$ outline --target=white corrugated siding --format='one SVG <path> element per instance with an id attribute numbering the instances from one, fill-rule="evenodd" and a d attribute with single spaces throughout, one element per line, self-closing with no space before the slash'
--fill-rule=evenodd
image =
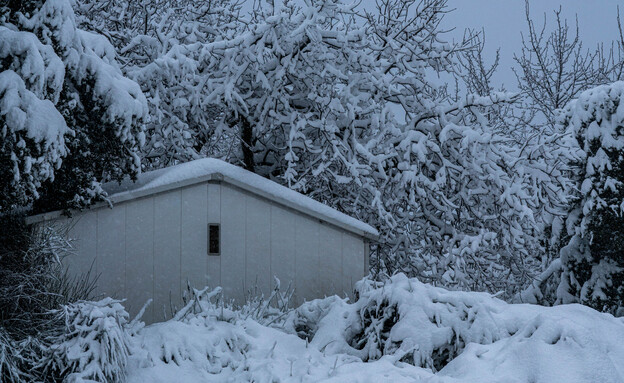
<path id="1" fill-rule="evenodd" d="M 274 285 L 273 276 L 278 276 L 285 290 L 290 282 L 295 289 L 295 304 L 315 298 L 337 294 L 342 296 L 351 292 L 353 283 L 365 275 L 365 239 L 226 184 L 203 183 L 119 204 L 112 209 L 99 209 L 85 212 L 76 216 L 70 235 L 76 239 L 77 256 L 68 260 L 71 272 L 85 272 L 92 268 L 99 276 L 97 293 L 127 299 L 126 306 L 131 315 L 135 315 L 150 297 L 154 301 L 143 317 L 148 322 L 158 321 L 171 316 L 171 306 L 180 307 L 187 283 L 196 288 L 221 285 L 227 298 L 241 303 L 249 291 L 268 296 Z M 221 227 L 221 256 L 207 256 L 207 225 L 211 223 L 219 223 Z"/>
<path id="2" fill-rule="evenodd" d="M 128 311 L 133 314 L 138 312 L 147 300 L 154 297 L 153 283 L 154 269 L 154 198 L 135 200 L 126 205 L 126 236 L 127 240 L 126 247 L 126 301 L 125 305 Z M 147 307 L 145 314 L 146 318 L 153 318 L 154 312 L 154 303 Z"/>

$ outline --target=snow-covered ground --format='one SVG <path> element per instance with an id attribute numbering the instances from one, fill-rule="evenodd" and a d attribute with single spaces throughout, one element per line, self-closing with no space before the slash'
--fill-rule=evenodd
<path id="1" fill-rule="evenodd" d="M 371 363 L 366 363 L 355 357 L 345 354 L 330 355 L 316 349 L 298 337 L 275 329 L 263 326 L 252 320 L 247 320 L 235 326 L 220 322 L 208 327 L 192 325 L 182 325 L 174 322 L 153 325 L 148 327 L 143 331 L 141 339 L 146 348 L 153 347 L 149 352 L 160 357 L 167 354 L 169 362 L 152 357 L 149 364 L 141 366 L 144 357 L 130 359 L 128 383 L 165 382 L 264 382 L 316 382 L 320 381 L 335 382 L 412 382 L 420 378 L 430 378 L 434 375 L 428 370 L 401 363 L 397 364 L 391 356 Z M 239 350 L 230 350 L 226 340 L 233 335 L 247 347 L 243 355 Z M 212 364 L 206 352 L 214 351 L 219 355 Z"/>
<path id="2" fill-rule="evenodd" d="M 360 298 L 352 303 L 336 297 L 308 302 L 282 318 L 252 318 L 241 313 L 221 308 L 204 300 L 176 320 L 150 325 L 138 331 L 132 338 L 132 349 L 127 368 L 128 383 L 163 382 L 470 382 L 564 383 L 575 382 L 624 382 L 624 318 L 616 318 L 579 305 L 567 305 L 550 308 L 525 304 L 508 304 L 483 293 L 452 292 L 397 275 L 384 285 L 376 285 L 368 281 L 359 282 Z"/>

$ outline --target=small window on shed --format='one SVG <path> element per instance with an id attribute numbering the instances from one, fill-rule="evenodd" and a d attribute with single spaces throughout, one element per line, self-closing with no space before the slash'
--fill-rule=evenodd
<path id="1" fill-rule="evenodd" d="M 208 224 L 208 255 L 220 255 L 220 224 Z"/>

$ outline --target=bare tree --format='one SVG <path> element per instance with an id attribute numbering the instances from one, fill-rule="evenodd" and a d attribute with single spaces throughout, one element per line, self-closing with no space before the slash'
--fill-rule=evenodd
<path id="1" fill-rule="evenodd" d="M 575 20 L 574 28 L 570 27 L 567 20 L 562 17 L 561 7 L 554 12 L 556 25 L 553 31 L 547 34 L 547 23 L 545 13 L 542 26 L 538 28 L 530 15 L 529 2 L 526 0 L 526 20 L 528 27 L 527 35 L 522 34 L 522 45 L 521 52 L 513 57 L 519 67 L 513 69 L 518 81 L 519 90 L 529 99 L 530 108 L 538 114 L 538 119 L 532 123 L 550 130 L 554 129 L 558 109 L 562 108 L 582 91 L 597 85 L 604 84 L 612 81 L 615 58 L 613 48 L 609 53 L 605 53 L 603 46 L 599 45 L 595 50 L 584 49 L 579 33 L 578 19 Z M 618 43 L 617 48 L 621 51 L 622 44 Z M 621 63 L 617 66 L 621 69 Z"/>
<path id="2" fill-rule="evenodd" d="M 611 64 L 610 73 L 609 73 L 611 81 L 619 81 L 624 79 L 624 27 L 621 18 L 619 5 L 617 9 L 618 39 L 611 43 L 611 47 L 609 52 L 609 56 L 607 59 Z"/>
<path id="3" fill-rule="evenodd" d="M 466 30 L 463 41 L 471 41 L 472 45 L 457 56 L 459 69 L 456 74 L 463 83 L 467 93 L 485 97 L 498 93 L 506 93 L 509 91 L 502 85 L 498 86 L 494 81 L 494 76 L 499 68 L 500 60 L 500 48 L 496 50 L 495 56 L 492 62 L 488 63 L 485 57 L 486 37 L 485 31 Z M 484 111 L 490 125 L 494 131 L 505 136 L 514 141 L 519 146 L 526 142 L 535 133 L 530 123 L 535 116 L 534 110 L 523 105 L 527 102 L 526 97 L 514 96 L 514 103 L 504 103 Z"/>
<path id="4" fill-rule="evenodd" d="M 496 54 L 492 64 L 487 64 L 484 58 L 484 52 L 486 44 L 485 31 L 466 30 L 464 37 L 464 41 L 473 41 L 472 49 L 465 50 L 462 55 L 458 56 L 458 64 L 461 69 L 459 75 L 465 84 L 468 93 L 478 94 L 480 96 L 489 96 L 495 89 L 492 78 L 499 66 L 500 62 L 500 48 L 496 49 Z"/>

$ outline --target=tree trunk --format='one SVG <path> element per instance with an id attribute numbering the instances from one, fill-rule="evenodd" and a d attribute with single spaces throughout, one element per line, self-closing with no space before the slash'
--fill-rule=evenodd
<path id="1" fill-rule="evenodd" d="M 241 132 L 241 144 L 245 169 L 255 173 L 255 164 L 253 151 L 252 149 L 254 144 L 253 133 L 253 128 L 245 118 L 242 118 L 239 120 Z"/>

